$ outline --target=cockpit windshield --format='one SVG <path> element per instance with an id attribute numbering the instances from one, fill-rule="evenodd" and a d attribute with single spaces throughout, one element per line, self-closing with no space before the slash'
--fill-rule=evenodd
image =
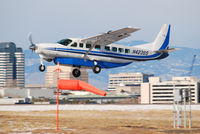
<path id="1" fill-rule="evenodd" d="M 72 41 L 71 39 L 64 39 L 57 42 L 58 43 L 66 46 L 70 44 Z"/>

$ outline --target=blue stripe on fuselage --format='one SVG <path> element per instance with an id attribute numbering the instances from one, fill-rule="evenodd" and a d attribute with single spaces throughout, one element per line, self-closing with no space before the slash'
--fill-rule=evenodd
<path id="1" fill-rule="evenodd" d="M 152 59 L 157 57 L 161 55 L 160 53 L 159 55 L 159 53 L 147 56 L 142 56 L 130 55 L 120 54 L 107 52 L 97 51 L 92 51 L 87 55 L 93 55 L 97 56 L 108 57 L 122 59 L 128 60 L 143 61 Z M 86 50 L 75 49 L 61 48 L 56 48 L 57 49 L 53 48 L 47 48 L 48 50 L 58 51 L 65 52 L 73 53 L 84 54 L 88 51 Z"/>

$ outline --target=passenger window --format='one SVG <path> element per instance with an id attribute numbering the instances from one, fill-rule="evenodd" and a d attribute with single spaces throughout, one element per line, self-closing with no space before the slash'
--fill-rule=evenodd
<path id="1" fill-rule="evenodd" d="M 83 48 L 84 44 L 83 43 L 79 43 L 79 47 Z"/>
<path id="2" fill-rule="evenodd" d="M 125 49 L 125 53 L 130 53 L 130 49 Z"/>
<path id="3" fill-rule="evenodd" d="M 77 47 L 77 43 L 76 42 L 72 44 L 71 47 Z"/>
<path id="4" fill-rule="evenodd" d="M 86 44 L 86 48 L 91 48 L 91 44 Z"/>
<path id="5" fill-rule="evenodd" d="M 95 48 L 96 50 L 100 50 L 100 45 L 96 45 Z"/>
<path id="6" fill-rule="evenodd" d="M 118 51 L 119 53 L 123 53 L 124 51 L 124 49 L 123 48 L 119 48 Z"/>
<path id="7" fill-rule="evenodd" d="M 117 48 L 116 47 L 112 47 L 112 52 L 117 52 Z"/>
<path id="8" fill-rule="evenodd" d="M 110 51 L 110 46 L 105 46 L 104 50 L 106 51 Z"/>

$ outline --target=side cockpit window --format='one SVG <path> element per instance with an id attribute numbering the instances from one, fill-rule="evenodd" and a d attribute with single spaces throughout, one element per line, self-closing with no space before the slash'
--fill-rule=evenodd
<path id="1" fill-rule="evenodd" d="M 77 43 L 75 42 L 70 46 L 73 47 L 77 47 Z"/>
<path id="2" fill-rule="evenodd" d="M 71 39 L 64 39 L 57 42 L 58 43 L 65 46 L 69 45 L 72 41 Z"/>

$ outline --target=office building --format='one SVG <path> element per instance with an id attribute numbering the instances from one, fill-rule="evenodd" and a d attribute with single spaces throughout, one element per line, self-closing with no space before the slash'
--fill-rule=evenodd
<path id="1" fill-rule="evenodd" d="M 173 103 L 174 95 L 174 90 L 178 89 L 182 89 L 191 90 L 192 102 L 193 103 L 199 103 L 200 101 L 200 84 L 198 79 L 194 77 L 173 77 L 171 81 L 164 81 L 162 82 L 159 77 L 153 77 L 149 78 L 149 83 L 142 83 L 141 86 L 141 103 L 144 104 L 171 104 Z"/>
<path id="2" fill-rule="evenodd" d="M 61 79 L 74 79 L 78 80 L 77 79 L 88 83 L 88 71 L 87 73 L 86 69 L 82 68 L 80 70 L 81 72 L 81 76 L 77 78 L 76 78 L 72 75 L 73 67 L 63 65 L 59 65 L 60 70 L 59 77 Z M 52 87 L 57 87 L 57 73 L 56 68 L 57 70 L 58 66 L 48 66 L 47 69 L 46 75 L 46 79 L 45 86 L 47 87 L 54 88 Z"/>
<path id="3" fill-rule="evenodd" d="M 117 91 L 115 92 L 120 93 L 127 92 L 127 93 L 139 95 L 140 93 L 140 87 L 141 83 L 148 82 L 148 78 L 153 76 L 152 74 L 136 73 L 120 73 L 118 74 L 110 74 L 109 76 L 109 80 L 108 91 Z"/>
<path id="4" fill-rule="evenodd" d="M 4 42 L 0 43 L 0 87 L 20 87 L 20 88 L 24 87 L 24 81 L 25 83 L 24 76 L 24 54 L 22 50 L 22 48 L 16 48 L 16 46 L 14 43 L 10 42 Z"/>

